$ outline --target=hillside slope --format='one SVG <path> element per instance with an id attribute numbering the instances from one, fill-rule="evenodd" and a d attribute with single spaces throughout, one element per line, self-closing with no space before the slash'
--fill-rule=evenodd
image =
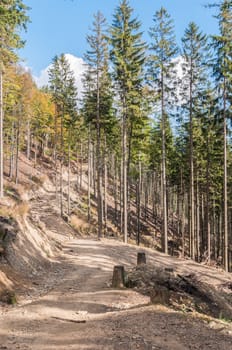
<path id="1" fill-rule="evenodd" d="M 178 305 L 154 305 L 150 303 L 153 284 L 153 272 L 173 268 L 175 275 L 184 277 L 191 275 L 208 290 L 214 292 L 223 304 L 221 318 L 229 318 L 232 306 L 232 274 L 226 274 L 223 270 L 195 263 L 190 260 L 179 259 L 142 247 L 147 256 L 147 266 L 140 269 L 136 268 L 137 253 L 141 248 L 129 244 L 125 245 L 115 238 L 98 240 L 94 238 L 81 238 L 80 234 L 84 231 L 90 235 L 95 232 L 94 226 L 88 225 L 84 218 L 76 218 L 76 230 L 60 217 L 59 201 L 56 197 L 54 184 L 49 180 L 50 173 L 42 165 L 32 176 L 33 165 L 21 155 L 20 169 L 23 174 L 20 185 L 7 184 L 7 196 L 2 203 L 1 211 L 9 214 L 2 217 L 2 221 L 7 220 L 8 234 L 0 266 L 0 286 L 3 300 L 16 305 L 12 306 L 2 303 L 0 307 L 1 318 L 0 323 L 1 349 L 73 349 L 144 349 L 178 349 L 229 349 L 232 341 L 232 331 L 231 324 L 222 320 L 212 318 L 206 309 L 200 315 L 193 306 L 186 303 L 195 301 L 192 296 L 188 300 L 182 294 Z M 110 284 L 114 265 L 123 265 L 131 277 L 137 280 L 133 288 L 113 289 Z M 81 192 L 72 192 L 72 203 L 81 208 Z"/>

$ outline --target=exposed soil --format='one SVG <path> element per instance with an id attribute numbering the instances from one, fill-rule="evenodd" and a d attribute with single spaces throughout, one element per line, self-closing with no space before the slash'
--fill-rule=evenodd
<path id="1" fill-rule="evenodd" d="M 124 245 L 114 241 L 105 240 L 101 241 L 78 239 L 72 239 L 64 245 L 63 251 L 57 260 L 57 266 L 40 282 L 35 280 L 38 284 L 36 290 L 26 297 L 21 297 L 18 306 L 3 308 L 1 312 L 0 330 L 1 340 L 0 349 L 31 349 L 35 350 L 60 349 L 110 349 L 144 349 L 168 349 L 172 350 L 179 349 L 230 349 L 232 340 L 232 329 L 219 322 L 200 319 L 195 316 L 173 311 L 163 306 L 149 305 L 150 299 L 131 289 L 114 290 L 110 288 L 110 283 L 113 266 L 119 263 L 128 266 L 134 265 L 136 260 L 136 247 Z M 149 259 L 159 260 L 160 256 L 148 251 Z"/>
<path id="2" fill-rule="evenodd" d="M 230 350 L 232 342 L 232 324 L 184 310 L 174 311 L 171 307 L 150 304 L 150 297 L 138 289 L 111 289 L 112 270 L 115 265 L 124 265 L 127 271 L 136 266 L 137 253 L 141 248 L 132 245 L 126 245 L 114 239 L 105 239 L 97 240 L 93 238 L 86 239 L 78 237 L 71 227 L 60 218 L 56 199 L 53 188 L 46 187 L 43 191 L 38 193 L 30 203 L 31 209 L 22 226 L 24 240 L 13 243 L 20 250 L 13 254 L 9 253 L 11 267 L 14 263 L 14 270 L 7 264 L 3 262 L 0 269 L 10 276 L 9 284 L 14 285 L 14 291 L 18 304 L 13 306 L 0 304 L 0 349 L 43 350 L 64 350 L 68 349 L 109 350 L 168 350 L 200 349 L 207 350 Z M 190 260 L 177 259 L 147 248 L 141 249 L 146 253 L 148 265 L 157 268 L 174 268 L 179 275 L 193 274 L 198 281 L 213 287 L 218 291 L 226 289 L 227 296 L 231 301 L 232 291 L 228 286 L 232 285 L 232 277 L 221 270 L 197 264 Z M 34 239 L 26 237 L 30 231 Z M 35 256 L 30 254 L 32 248 Z"/>

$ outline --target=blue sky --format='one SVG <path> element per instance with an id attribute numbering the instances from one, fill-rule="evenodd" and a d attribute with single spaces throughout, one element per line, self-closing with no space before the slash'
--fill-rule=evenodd
<path id="1" fill-rule="evenodd" d="M 29 15 L 32 21 L 28 26 L 28 32 L 22 35 L 26 41 L 25 48 L 21 50 L 20 55 L 26 65 L 30 67 L 34 75 L 38 75 L 40 71 L 48 66 L 56 54 L 69 53 L 82 58 L 87 48 L 86 43 L 86 35 L 89 31 L 93 18 L 93 14 L 100 10 L 105 16 L 110 25 L 112 21 L 112 15 L 120 0 L 24 0 L 25 4 L 31 8 Z M 213 34 L 217 32 L 217 22 L 212 15 L 212 10 L 204 8 L 204 5 L 213 1 L 207 0 L 131 0 L 130 4 L 134 9 L 134 13 L 141 21 L 145 40 L 149 40 L 147 32 L 152 23 L 152 18 L 156 11 L 162 6 L 166 8 L 174 20 L 176 32 L 177 42 L 180 43 L 180 39 L 183 35 L 185 29 L 190 21 L 194 21 L 200 27 L 202 31 L 208 34 Z"/>

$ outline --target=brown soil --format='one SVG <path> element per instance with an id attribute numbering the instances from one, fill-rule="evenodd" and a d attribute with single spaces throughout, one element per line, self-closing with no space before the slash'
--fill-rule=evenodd
<path id="1" fill-rule="evenodd" d="M 130 289 L 123 289 L 117 290 L 110 288 L 113 265 L 122 264 L 127 267 L 135 264 L 137 248 L 117 242 L 108 240 L 96 241 L 98 240 L 72 239 L 64 245 L 63 251 L 57 259 L 57 265 L 45 276 L 40 281 L 35 279 L 37 287 L 31 294 L 21 297 L 18 306 L 3 308 L 1 312 L 0 330 L 1 342 L 0 349 L 31 349 L 35 350 L 66 349 L 110 349 L 132 349 L 141 349 L 145 350 L 158 349 L 205 349 L 221 349 L 230 350 L 232 337 L 232 328 L 220 322 L 201 319 L 195 316 L 173 311 L 163 306 L 155 306 L 149 304 L 150 299 Z M 147 250 L 149 260 L 162 263 L 165 259 L 169 265 L 169 258 Z M 209 271 L 207 275 L 209 279 L 219 278 L 215 271 Z M 203 277 L 204 271 L 199 272 Z"/>
<path id="2" fill-rule="evenodd" d="M 21 222 L 22 234 L 14 243 L 17 253 L 9 252 L 9 262 L 14 269 L 5 262 L 0 267 L 9 278 L 5 281 L 16 294 L 18 304 L 14 306 L 4 304 L 0 305 L 0 349 L 15 350 L 64 350 L 68 349 L 85 350 L 156 350 L 160 349 L 167 350 L 201 349 L 206 350 L 230 350 L 232 342 L 232 329 L 231 324 L 200 315 L 194 312 L 176 311 L 163 305 L 151 305 L 149 297 L 133 289 L 111 289 L 112 270 L 115 265 L 124 265 L 127 271 L 136 265 L 137 252 L 142 249 L 132 245 L 126 245 L 113 239 L 97 240 L 93 238 L 84 239 L 76 236 L 71 227 L 60 218 L 53 187 L 45 186 L 30 203 L 31 208 L 28 216 Z M 194 273 L 197 279 L 218 290 L 227 284 L 232 283 L 232 277 L 221 270 L 197 264 L 190 260 L 177 259 L 144 247 L 148 264 L 157 268 L 172 267 L 180 274 Z M 232 292 L 228 291 L 229 298 Z"/>

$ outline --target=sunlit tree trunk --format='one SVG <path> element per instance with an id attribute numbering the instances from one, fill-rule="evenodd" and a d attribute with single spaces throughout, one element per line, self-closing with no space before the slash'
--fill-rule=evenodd
<path id="1" fill-rule="evenodd" d="M 227 128 L 226 107 L 226 80 L 224 77 L 223 98 L 223 150 L 224 155 L 223 160 L 223 212 L 224 244 L 224 261 L 225 271 L 228 272 L 228 204 L 227 183 Z"/>
<path id="2" fill-rule="evenodd" d="M 161 91 L 161 98 L 162 120 L 162 212 L 163 210 L 162 215 L 163 224 L 162 233 L 163 249 L 166 254 L 168 254 L 168 228 L 167 199 L 167 195 L 166 174 L 166 117 L 164 105 L 164 79 L 163 72 L 162 70 L 161 77 L 161 82 L 162 86 Z"/>
<path id="3" fill-rule="evenodd" d="M 3 74 L 0 66 L 0 198 L 4 197 L 3 196 Z"/>
<path id="4" fill-rule="evenodd" d="M 88 221 L 90 224 L 91 216 L 91 162 L 91 142 L 90 133 L 90 129 L 89 127 L 88 138 Z"/>
<path id="5" fill-rule="evenodd" d="M 69 135 L 68 150 L 68 216 L 70 216 L 70 155 L 71 151 L 70 142 L 70 132 L 69 130 Z"/>

